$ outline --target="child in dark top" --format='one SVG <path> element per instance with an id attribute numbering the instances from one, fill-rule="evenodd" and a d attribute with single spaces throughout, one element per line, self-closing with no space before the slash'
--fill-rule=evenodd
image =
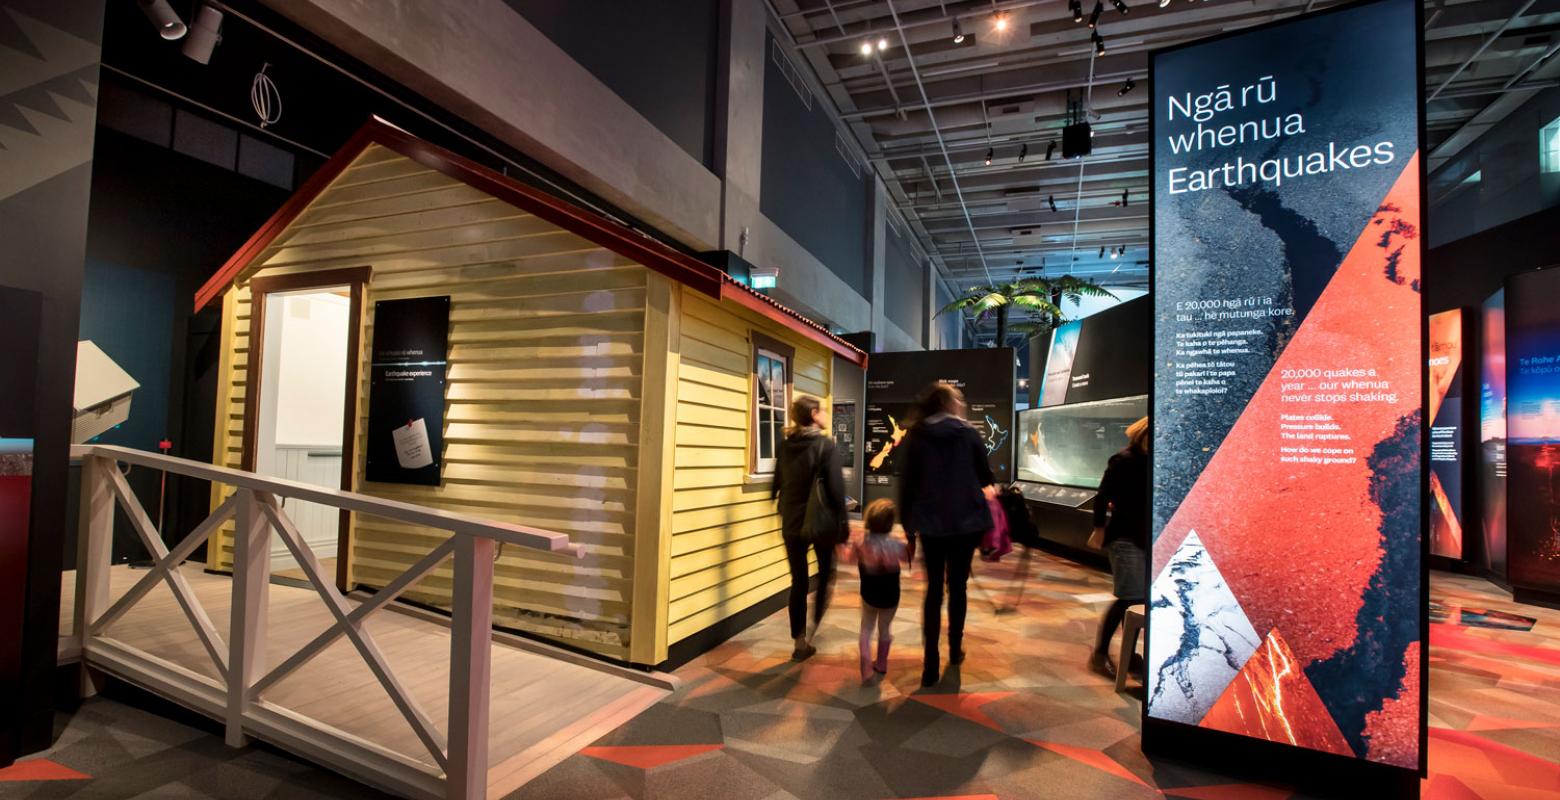
<path id="1" fill-rule="evenodd" d="M 877 676 L 886 674 L 889 647 L 892 641 L 891 627 L 900 599 L 900 565 L 908 559 L 906 545 L 891 535 L 896 515 L 893 501 L 881 499 L 870 504 L 864 514 L 867 535 L 855 547 L 861 585 L 862 613 L 859 642 L 863 684 L 869 683 Z M 871 641 L 874 628 L 878 632 L 875 660 L 871 648 Z"/>

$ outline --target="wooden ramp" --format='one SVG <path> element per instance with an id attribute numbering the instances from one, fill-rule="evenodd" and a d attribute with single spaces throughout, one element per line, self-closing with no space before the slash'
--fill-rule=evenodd
<path id="1" fill-rule="evenodd" d="M 661 699 L 669 690 L 666 676 L 642 675 L 543 645 L 498 635 L 492 650 L 488 797 L 502 797 Z M 272 744 L 297 752 L 300 745 L 336 749 L 333 753 L 299 753 L 359 780 L 394 793 L 411 794 L 406 783 L 366 769 L 353 769 L 352 750 L 359 748 L 389 754 L 431 773 L 440 769 L 355 648 L 344 637 L 263 693 L 257 703 L 309 721 L 327 736 L 312 744 L 293 741 L 291 735 L 276 736 Z M 168 669 L 115 646 L 89 661 L 94 667 L 221 720 L 227 703 L 215 665 L 167 585 L 160 583 L 101 634 L 106 643 L 124 645 L 210 682 L 211 694 L 168 686 Z M 444 719 L 448 709 L 450 633 L 447 622 L 437 615 L 412 612 L 373 615 L 364 622 L 404 687 L 434 719 Z M 335 621 L 312 590 L 273 582 L 269 590 L 266 663 L 276 664 L 308 643 Z M 232 579 L 187 565 L 179 569 L 222 637 L 227 638 Z M 148 571 L 118 565 L 110 570 L 110 596 L 117 600 Z M 71 629 L 75 572 L 64 573 L 62 631 Z M 333 748 L 325 738 L 339 738 L 349 746 Z"/>

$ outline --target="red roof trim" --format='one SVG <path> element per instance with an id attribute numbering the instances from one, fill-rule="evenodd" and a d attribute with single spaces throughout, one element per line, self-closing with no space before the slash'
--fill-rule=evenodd
<path id="1" fill-rule="evenodd" d="M 719 269 L 585 209 L 520 182 L 452 152 L 415 137 L 375 117 L 356 132 L 346 145 L 328 160 L 196 293 L 194 310 L 199 311 L 221 294 L 370 144 L 378 144 L 452 178 L 461 181 L 710 296 L 735 301 L 864 366 L 867 356 L 814 322 L 739 283 Z"/>

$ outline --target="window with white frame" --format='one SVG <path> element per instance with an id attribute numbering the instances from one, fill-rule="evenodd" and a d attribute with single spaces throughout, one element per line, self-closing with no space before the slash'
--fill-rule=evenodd
<path id="1" fill-rule="evenodd" d="M 750 424 L 752 430 L 750 467 L 753 474 L 773 474 L 784 435 L 790 398 L 791 366 L 795 350 L 755 333 L 753 352 L 753 405 Z"/>
<path id="2" fill-rule="evenodd" d="M 1539 156 L 1541 173 L 1553 173 L 1560 172 L 1560 118 L 1557 118 L 1539 130 Z"/>

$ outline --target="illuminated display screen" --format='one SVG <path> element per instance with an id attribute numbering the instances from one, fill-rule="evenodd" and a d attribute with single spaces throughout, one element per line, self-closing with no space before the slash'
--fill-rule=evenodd
<path id="1" fill-rule="evenodd" d="M 1463 350 L 1463 313 L 1461 309 L 1453 309 L 1429 316 L 1429 355 L 1427 363 L 1430 393 L 1429 400 L 1429 469 L 1430 552 L 1434 555 L 1457 559 L 1463 558 L 1463 385 L 1464 381 Z"/>
<path id="2" fill-rule="evenodd" d="M 1126 428 L 1147 414 L 1147 395 L 1019 411 L 1020 438 L 1018 445 L 1017 473 L 1020 480 L 1093 488 L 1097 488 L 1109 458 L 1127 445 Z"/>
<path id="3" fill-rule="evenodd" d="M 1480 474 L 1482 521 L 1483 567 L 1500 579 L 1505 580 L 1507 566 L 1506 517 L 1507 467 L 1506 414 L 1505 293 L 1502 289 L 1485 301 L 1482 310 L 1482 349 L 1480 413 Z"/>
<path id="4" fill-rule="evenodd" d="M 1508 558 L 1507 576 L 1514 587 L 1553 593 L 1560 592 L 1560 461 L 1560 307 L 1554 300 L 1560 293 L 1560 268 L 1519 274 L 1508 279 L 1506 298 L 1506 351 L 1505 370 L 1508 390 L 1506 416 L 1509 503 L 1506 508 Z"/>
<path id="5" fill-rule="evenodd" d="M 1423 681 L 1421 542 L 1422 353 L 1418 28 L 1413 0 L 1379 0 L 1156 53 L 1152 59 L 1155 305 L 1153 544 L 1150 558 L 1147 716 L 1157 719 L 1410 770 L 1421 765 Z"/>

